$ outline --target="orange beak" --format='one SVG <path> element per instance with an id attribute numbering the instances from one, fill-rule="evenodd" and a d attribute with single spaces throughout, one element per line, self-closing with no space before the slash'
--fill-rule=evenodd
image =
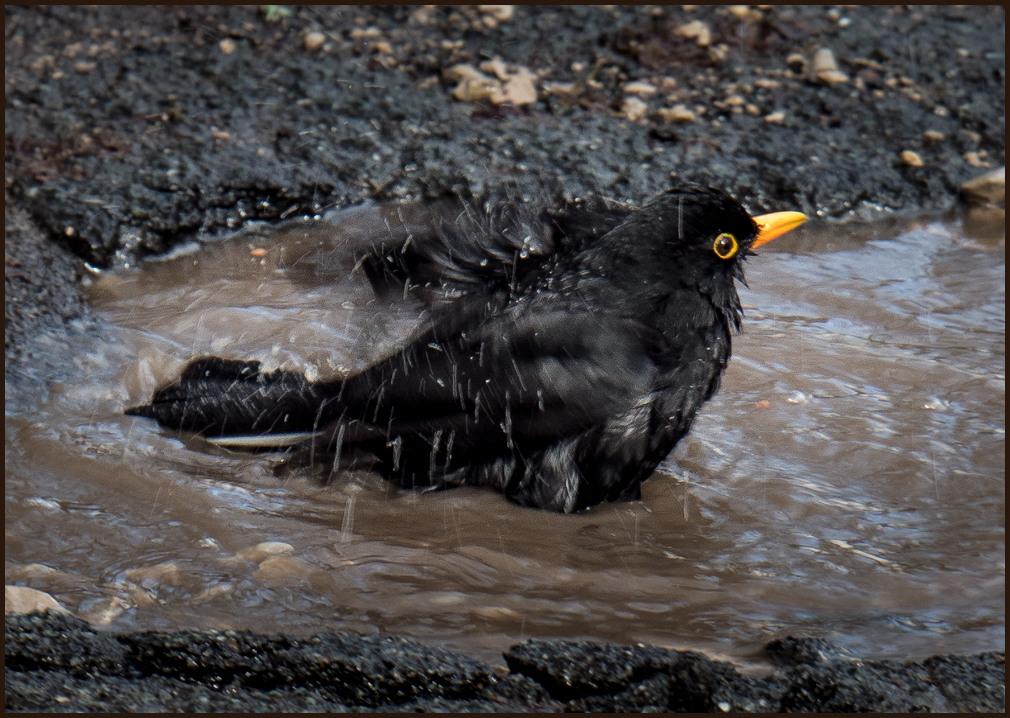
<path id="1" fill-rule="evenodd" d="M 758 234 L 750 249 L 755 249 L 796 228 L 807 220 L 807 216 L 799 212 L 785 211 L 756 216 L 752 218 L 759 228 Z"/>

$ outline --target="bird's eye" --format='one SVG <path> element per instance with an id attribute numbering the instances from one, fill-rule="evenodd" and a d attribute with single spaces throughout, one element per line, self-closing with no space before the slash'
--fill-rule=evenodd
<path id="1" fill-rule="evenodd" d="M 717 236 L 713 244 L 713 250 L 720 259 L 727 260 L 732 258 L 738 252 L 739 246 L 737 240 L 732 234 L 727 233 L 723 233 Z"/>

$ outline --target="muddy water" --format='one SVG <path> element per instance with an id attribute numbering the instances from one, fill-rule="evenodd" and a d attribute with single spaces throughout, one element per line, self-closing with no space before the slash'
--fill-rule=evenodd
<path id="1" fill-rule="evenodd" d="M 1004 648 L 1005 262 L 1003 238 L 968 238 L 957 221 L 875 225 L 859 229 L 815 226 L 779 241 L 749 265 L 745 324 L 721 392 L 644 490 L 644 500 L 565 517 L 513 506 L 494 493 L 466 490 L 421 494 L 397 492 L 369 473 L 348 474 L 324 487 L 297 472 L 277 475 L 277 456 L 228 453 L 164 432 L 150 421 L 122 416 L 123 408 L 143 401 L 192 357 L 210 352 L 333 377 L 389 352 L 416 320 L 415 306 L 379 302 L 352 271 L 345 245 L 382 218 L 372 207 L 282 228 L 261 227 L 142 266 L 97 277 L 89 290 L 100 330 L 38 337 L 38 350 L 66 357 L 30 380 L 9 380 L 6 387 L 6 580 L 50 592 L 73 612 L 118 630 L 214 627 L 304 633 L 340 628 L 407 635 L 499 663 L 502 648 L 527 637 L 593 638 L 693 648 L 742 660 L 753 658 L 762 643 L 785 634 L 821 635 L 865 656 L 909 657 Z"/>

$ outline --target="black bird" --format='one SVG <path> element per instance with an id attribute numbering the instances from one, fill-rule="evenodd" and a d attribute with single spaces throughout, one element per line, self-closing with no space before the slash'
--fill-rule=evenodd
<path id="1" fill-rule="evenodd" d="M 341 468 L 364 459 L 400 487 L 488 486 L 522 505 L 569 513 L 604 502 L 639 499 L 641 484 L 687 432 L 698 410 L 716 391 L 731 352 L 731 330 L 739 328 L 742 312 L 734 280 L 744 281 L 743 262 L 752 250 L 804 222 L 802 213 L 783 212 L 751 218 L 741 205 L 719 189 L 685 185 L 670 189 L 636 211 L 597 200 L 575 203 L 556 211 L 539 211 L 523 202 L 491 202 L 476 210 L 461 204 L 455 216 L 438 215 L 372 242 L 358 259 L 377 292 L 396 288 L 422 296 L 429 310 L 421 328 L 400 351 L 353 376 L 316 383 L 290 372 L 261 373 L 257 363 L 211 357 L 194 360 L 177 381 L 156 392 L 150 405 L 127 410 L 129 414 L 152 417 L 167 426 L 199 432 L 217 445 L 263 449 L 300 444 Z"/>

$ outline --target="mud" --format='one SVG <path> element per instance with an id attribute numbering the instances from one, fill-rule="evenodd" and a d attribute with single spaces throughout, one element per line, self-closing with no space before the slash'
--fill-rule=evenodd
<path id="1" fill-rule="evenodd" d="M 250 220 L 279 220 L 371 200 L 477 195 L 501 181 L 543 187 L 560 199 L 597 191 L 620 201 L 639 202 L 663 188 L 672 174 L 725 187 L 756 212 L 789 207 L 828 220 L 935 213 L 955 206 L 961 183 L 1005 162 L 1005 17 L 1002 7 L 774 7 L 744 15 L 725 8 L 517 7 L 508 18 L 473 8 L 366 8 L 134 7 L 5 8 L 5 381 L 31 381 L 22 368 L 66 359 L 24 351 L 26 336 L 63 326 L 68 340 L 90 328 L 79 280 L 92 267 L 131 264 L 185 242 L 228 232 Z M 466 658 L 397 639 L 325 638 L 326 650 L 310 648 L 310 639 L 206 633 L 107 635 L 67 619 L 7 618 L 6 681 L 8 710 L 292 710 L 364 708 L 686 710 L 1002 710 L 1005 705 L 1003 652 L 908 663 L 823 659 L 821 651 L 799 650 L 795 664 L 759 678 L 743 677 L 731 666 L 667 650 L 585 643 L 524 644 L 507 652 L 508 675 Z M 496 57 L 536 74 L 537 102 L 519 108 L 453 99 L 447 69 Z M 816 49 L 829 47 L 847 81 L 827 82 L 813 72 Z M 706 24 L 712 42 L 676 33 L 694 19 Z M 695 118 L 680 123 L 662 110 L 683 104 Z M 173 666 L 149 658 L 161 652 L 179 659 Z M 631 81 L 645 81 L 657 91 L 628 90 Z M 202 665 L 198 679 L 179 666 Z M 571 87 L 548 92 L 550 82 Z M 321 31 L 321 47 L 308 39 Z"/>

